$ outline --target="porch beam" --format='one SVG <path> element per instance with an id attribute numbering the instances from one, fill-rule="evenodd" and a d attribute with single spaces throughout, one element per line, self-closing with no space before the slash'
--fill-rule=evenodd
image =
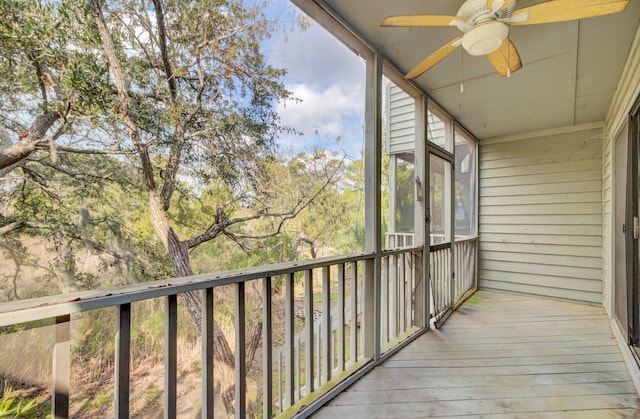
<path id="1" fill-rule="evenodd" d="M 364 262 L 363 283 L 363 347 L 364 357 L 378 359 L 380 355 L 381 341 L 381 329 L 380 325 L 381 315 L 380 307 L 381 297 L 381 251 L 382 247 L 381 238 L 381 171 L 382 137 L 381 133 L 382 125 L 381 103 L 382 91 L 382 67 L 383 61 L 380 53 L 373 53 L 371 57 L 366 58 L 365 134 L 365 251 L 375 253 L 375 258 Z"/>
<path id="2" fill-rule="evenodd" d="M 430 317 L 430 292 L 429 281 L 430 269 L 429 256 L 430 234 L 430 192 L 429 159 L 426 141 L 428 99 L 424 97 L 415 101 L 415 165 L 416 197 L 414 222 L 415 226 L 414 246 L 422 245 L 424 249 L 421 257 L 416 257 L 416 264 L 420 264 L 416 268 L 416 307 L 415 320 L 417 326 L 428 329 Z"/>

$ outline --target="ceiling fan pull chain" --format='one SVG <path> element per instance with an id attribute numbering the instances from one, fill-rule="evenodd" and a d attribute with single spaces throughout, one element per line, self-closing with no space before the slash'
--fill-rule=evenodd
<path id="1" fill-rule="evenodd" d="M 461 94 L 464 93 L 464 80 L 463 76 L 464 60 L 464 51 L 465 50 L 461 49 L 461 71 L 460 69 L 461 77 L 460 92 Z"/>

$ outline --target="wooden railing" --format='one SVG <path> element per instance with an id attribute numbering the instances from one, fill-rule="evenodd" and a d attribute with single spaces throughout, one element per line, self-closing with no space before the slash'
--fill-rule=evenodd
<path id="1" fill-rule="evenodd" d="M 175 417 L 177 396 L 177 358 L 176 349 L 179 296 L 189 291 L 199 291 L 202 304 L 202 408 L 206 418 L 214 415 L 214 292 L 219 286 L 234 286 L 235 329 L 235 416 L 245 418 L 247 411 L 247 379 L 246 350 L 247 336 L 246 289 L 256 281 L 260 283 L 262 298 L 262 415 L 267 418 L 282 413 L 289 416 L 370 360 L 364 353 L 366 328 L 361 325 L 367 317 L 363 313 L 377 308 L 363 304 L 366 284 L 365 265 L 373 266 L 376 254 L 359 254 L 342 257 L 333 257 L 158 282 L 9 303 L 0 306 L 0 327 L 9 327 L 31 322 L 55 322 L 55 345 L 53 351 L 52 403 L 55 417 L 68 417 L 71 361 L 71 320 L 80 313 L 111 307 L 116 311 L 114 393 L 114 413 L 116 417 L 128 417 L 130 413 L 132 309 L 132 303 L 159 298 L 164 299 L 165 312 L 164 319 L 165 335 L 164 405 L 165 417 Z M 392 337 L 406 330 L 411 321 L 408 313 L 412 306 L 409 290 L 415 283 L 414 254 L 421 254 L 422 248 L 413 249 L 384 255 L 385 264 L 396 264 L 395 284 L 404 284 L 401 293 L 394 291 L 392 300 L 385 299 L 385 307 L 392 306 L 406 314 L 391 316 L 398 320 L 390 330 Z M 273 283 L 284 284 L 284 318 L 273 318 Z M 284 345 L 274 353 L 274 326 L 284 337 Z M 302 316 L 296 317 L 296 303 L 303 301 Z"/>
<path id="2" fill-rule="evenodd" d="M 247 366 L 246 362 L 247 298 L 245 294 L 249 287 L 261 289 L 262 349 L 262 383 L 256 383 L 263 417 L 292 416 L 337 385 L 345 382 L 381 360 L 384 356 L 376 359 L 374 347 L 382 354 L 390 354 L 429 326 L 425 322 L 424 270 L 422 246 L 383 251 L 380 255 L 367 253 L 294 262 L 185 278 L 8 303 L 0 305 L 0 327 L 14 327 L 32 322 L 40 324 L 48 322 L 55 324 L 55 344 L 53 348 L 52 399 L 54 417 L 68 417 L 71 362 L 71 320 L 85 312 L 108 308 L 116 312 L 115 339 L 114 413 L 117 418 L 130 416 L 132 303 L 160 298 L 164 300 L 164 378 L 164 417 L 175 417 L 177 413 L 177 326 L 179 295 L 192 291 L 199 291 L 202 305 L 202 326 L 200 332 L 202 343 L 202 417 L 214 417 L 214 293 L 221 286 L 233 286 L 235 364 L 235 416 L 243 419 L 247 414 Z M 451 248 L 431 246 L 430 259 L 434 306 L 426 309 L 433 314 L 448 306 L 474 285 L 476 240 L 455 243 L 457 275 L 455 281 L 447 280 Z M 273 313 L 275 300 L 283 302 L 285 315 Z M 378 274 L 380 279 L 378 292 L 372 284 Z"/>
<path id="3" fill-rule="evenodd" d="M 392 233 L 386 233 L 385 248 L 388 249 L 396 249 L 401 248 L 410 247 L 414 246 L 414 233 L 399 233 L 396 232 Z"/>
<path id="4" fill-rule="evenodd" d="M 420 297 L 415 294 L 422 279 L 422 252 L 417 252 L 410 250 L 389 250 L 383 252 L 382 263 L 381 316 L 381 344 L 385 347 L 402 337 L 416 326 L 415 317 L 416 300 Z"/>
<path id="5" fill-rule="evenodd" d="M 477 260 L 477 238 L 468 238 L 463 240 L 458 239 L 455 243 L 454 248 L 455 273 L 453 291 L 454 289 L 454 304 L 457 304 L 469 291 L 477 288 L 477 272 L 476 268 Z"/>
<path id="6" fill-rule="evenodd" d="M 433 290 L 433 301 L 436 320 L 436 326 L 450 314 L 458 302 L 471 290 L 476 289 L 476 269 L 477 247 L 477 238 L 467 238 L 455 240 L 453 248 L 453 256 L 451 243 L 446 243 L 430 246 L 430 264 L 431 282 Z M 453 263 L 454 269 L 451 269 Z"/>

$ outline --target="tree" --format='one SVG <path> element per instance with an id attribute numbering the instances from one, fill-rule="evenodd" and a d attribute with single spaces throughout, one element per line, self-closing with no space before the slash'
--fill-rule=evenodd
<path id="1" fill-rule="evenodd" d="M 23 176 L 45 160 L 52 170 L 65 173 L 56 156 L 63 154 L 110 155 L 135 167 L 146 196 L 149 220 L 170 261 L 174 277 L 192 275 L 190 252 L 203 244 L 223 236 L 243 246 L 246 239 L 264 239 L 280 233 L 286 224 L 306 208 L 339 174 L 330 172 L 324 185 L 302 192 L 289 208 L 268 208 L 266 166 L 272 162 L 276 135 L 291 131 L 280 123 L 274 105 L 279 101 L 293 99 L 281 81 L 286 72 L 266 64 L 259 43 L 280 25 L 265 18 L 259 6 L 252 7 L 235 0 L 147 1 L 139 0 L 74 0 L 26 2 L 17 0 L 4 2 L 0 15 L 0 46 L 4 52 L 0 66 L 4 74 L 15 74 L 2 82 L 2 133 L 4 147 L 0 152 L 0 175 L 8 176 L 15 169 Z M 229 198 L 217 204 L 207 223 L 180 227 L 178 200 L 206 195 L 208 184 L 223 182 Z M 14 218 L 1 220 L 4 233 L 43 226 L 16 213 Z M 233 353 L 222 333 L 216 332 L 216 356 L 224 365 L 234 366 Z M 200 295 L 188 293 L 183 296 L 195 325 L 201 325 Z M 256 234 L 241 227 L 258 219 L 268 223 L 272 230 Z M 73 229 L 61 229 L 70 237 Z M 67 179 L 79 178 L 67 172 Z M 248 336 L 260 337 L 249 330 Z"/>
<path id="2" fill-rule="evenodd" d="M 53 2 L 39 1 L 5 0 L 0 7 L 0 71 L 3 75 L 0 81 L 0 145 L 0 177 L 5 175 L 21 164 L 37 150 L 49 150 L 54 161 L 57 152 L 56 141 L 81 133 L 91 118 L 109 103 L 110 97 L 107 68 L 99 64 L 98 38 L 81 23 L 86 20 L 84 11 L 71 1 Z M 86 141 L 83 153 L 91 142 Z M 72 152 L 74 147 L 63 147 Z"/>

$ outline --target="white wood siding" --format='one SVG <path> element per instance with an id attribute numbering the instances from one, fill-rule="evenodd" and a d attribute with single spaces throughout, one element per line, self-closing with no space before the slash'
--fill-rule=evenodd
<path id="1" fill-rule="evenodd" d="M 395 154 L 414 150 L 415 146 L 415 100 L 399 87 L 391 83 L 387 85 L 386 128 L 386 136 L 387 140 L 386 145 L 388 154 Z"/>
<path id="2" fill-rule="evenodd" d="M 480 288 L 519 292 L 598 304 L 602 303 L 602 195 L 603 187 L 602 150 L 602 129 L 591 127 L 587 130 L 541 134 L 530 138 L 488 140 L 480 143 L 480 215 L 479 284 Z"/>

